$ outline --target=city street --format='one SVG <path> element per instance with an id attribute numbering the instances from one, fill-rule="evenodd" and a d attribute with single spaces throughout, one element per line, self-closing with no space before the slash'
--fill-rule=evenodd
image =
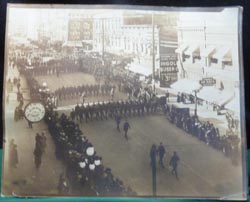
<path id="1" fill-rule="evenodd" d="M 152 192 L 152 178 L 149 153 L 152 143 L 158 144 L 161 142 L 166 146 L 167 154 L 165 158 L 165 162 L 166 168 L 164 169 L 157 167 L 157 195 L 162 196 L 166 195 L 171 196 L 211 196 L 218 196 L 235 193 L 235 197 L 239 196 L 242 185 L 240 180 L 242 176 L 239 176 L 241 166 L 233 166 L 231 160 L 223 155 L 223 153 L 214 149 L 181 130 L 170 123 L 166 119 L 163 115 L 150 115 L 146 117 L 139 117 L 128 119 L 132 129 L 129 132 L 129 138 L 127 142 L 123 136 L 123 133 L 116 130 L 116 126 L 114 120 L 102 121 L 96 121 L 86 124 L 82 124 L 81 128 L 85 135 L 94 145 L 98 154 L 102 155 L 104 165 L 110 167 L 116 176 L 120 176 L 124 183 L 132 188 L 140 195 L 150 195 Z M 181 159 L 179 169 L 178 167 L 180 180 L 176 180 L 174 176 L 170 172 L 169 161 L 173 151 L 177 151 Z"/>

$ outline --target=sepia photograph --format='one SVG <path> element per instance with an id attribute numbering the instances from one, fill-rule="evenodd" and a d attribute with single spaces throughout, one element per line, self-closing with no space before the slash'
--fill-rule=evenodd
<path id="1" fill-rule="evenodd" d="M 2 184 L 1 194 L 5 196 L 36 197 L 60 197 L 69 196 L 92 197 L 152 197 L 242 200 L 247 198 L 246 173 L 246 150 L 244 111 L 244 87 L 241 42 L 241 27 L 242 9 L 238 7 L 196 8 L 153 7 L 146 6 L 54 5 L 8 4 L 6 22 L 3 111 L 4 141 Z"/>

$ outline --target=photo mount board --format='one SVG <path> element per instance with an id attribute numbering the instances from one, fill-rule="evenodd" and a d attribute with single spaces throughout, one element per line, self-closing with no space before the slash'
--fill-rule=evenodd
<path id="1" fill-rule="evenodd" d="M 93 196 L 191 198 L 246 199 L 246 158 L 244 91 L 241 35 L 242 7 L 194 8 L 100 5 L 89 6 L 85 5 L 33 5 L 9 4 L 7 13 L 5 57 L 4 107 L 5 145 L 4 143 L 2 194 L 8 196 L 14 194 L 20 196 Z M 69 119 L 72 108 L 86 99 L 84 107 L 94 109 L 93 104 L 103 101 L 103 109 L 111 103 L 111 108 L 121 115 L 121 131 L 126 121 L 130 124 L 128 142 L 133 145 L 122 150 L 129 155 L 119 155 L 120 150 L 116 150 L 117 158 L 104 148 L 101 143 L 122 145 L 127 144 L 121 133 L 119 142 L 109 135 L 105 140 L 98 139 L 99 131 L 83 124 L 76 119 L 74 123 Z M 148 124 L 162 118 L 162 108 L 154 112 L 153 101 L 158 99 L 164 102 L 157 102 L 158 107 L 164 104 L 166 122 L 173 124 L 168 126 L 171 133 L 175 133 L 176 128 L 183 131 L 177 133 L 181 140 L 176 140 L 168 134 L 150 138 L 148 133 L 139 131 Z M 202 152 L 208 152 L 213 163 L 219 160 L 210 156 L 217 155 L 223 160 L 219 167 L 228 166 L 228 173 L 233 172 L 236 165 L 229 165 L 228 160 L 239 160 L 241 168 L 236 171 L 241 177 L 237 177 L 226 186 L 226 173 L 215 173 L 216 164 L 199 170 L 196 164 L 203 159 Z M 98 154 L 88 155 L 87 150 L 77 149 L 72 145 L 63 123 L 57 129 L 51 126 L 51 118 L 61 122 L 66 120 L 51 113 L 51 108 L 60 115 L 64 112 L 67 116 L 68 125 L 76 126 L 77 136 L 85 138 L 72 141 L 81 142 L 86 148 L 85 139 L 92 143 L 88 147 L 93 148 Z M 33 124 L 21 118 L 27 100 L 43 101 L 49 113 L 41 123 Z M 129 95 L 129 90 L 113 96 L 127 111 L 115 106 L 111 92 L 118 91 L 120 79 L 126 75 L 121 85 L 127 85 L 132 89 L 139 85 L 144 89 L 140 92 L 151 101 L 152 109 L 144 121 L 138 117 L 147 112 L 147 104 L 139 96 Z M 37 184 L 42 175 L 43 161 L 51 165 L 46 167 L 53 173 L 47 184 L 55 189 L 51 193 L 36 190 L 41 186 L 46 187 L 46 183 Z M 167 152 L 164 156 L 165 171 L 158 165 L 159 155 L 153 148 L 153 143 L 158 147 L 162 141 Z M 190 131 L 186 123 L 178 124 L 179 115 L 183 119 L 194 118 L 194 129 L 198 123 L 202 128 L 198 133 Z M 173 163 L 169 166 L 175 150 L 181 159 L 177 160 L 180 182 L 171 175 Z M 124 170 L 120 167 L 112 166 L 127 159 L 142 162 Z M 175 186 L 186 187 L 185 182 L 192 174 L 197 181 L 190 188 L 178 193 Z M 102 85 L 108 89 L 101 98 L 96 95 L 96 91 L 86 86 L 99 84 L 98 93 L 102 93 L 101 89 Z M 85 192 L 78 191 L 79 184 L 75 185 L 70 175 L 87 184 Z M 37 146 L 43 141 L 36 137 L 36 133 L 45 133 L 47 140 L 47 146 Z M 59 165 L 70 160 L 77 159 L 79 168 Z M 192 156 L 198 152 L 201 158 L 187 163 L 188 151 Z M 22 179 L 17 171 L 25 173 L 24 163 L 32 175 Z M 94 118 L 99 119 L 106 111 L 101 108 L 93 113 Z M 215 142 L 218 138 L 217 126 L 221 131 L 225 131 L 226 137 L 218 137 L 224 141 Z M 205 169 L 211 169 L 210 174 L 215 180 L 208 181 L 204 173 Z M 141 169 L 141 173 L 150 180 L 144 183 L 136 173 Z M 154 132 L 160 127 L 159 134 L 168 129 L 156 123 Z M 99 71 L 95 72 L 83 64 L 87 61 Z M 62 146 L 57 138 L 65 138 L 69 144 Z M 59 161 L 56 166 L 48 160 L 48 155 Z M 68 155 L 57 151 L 59 144 L 61 149 L 67 147 Z M 176 65 L 171 66 L 171 56 L 177 56 Z M 157 160 L 156 165 L 150 166 L 150 157 Z M 134 158 L 128 153 L 128 148 L 137 153 Z M 85 90 L 76 91 L 77 84 L 84 86 Z M 23 138 L 15 137 L 16 130 L 23 134 Z M 112 183 L 120 192 L 113 192 L 110 187 Z M 236 149 L 239 149 L 240 159 L 234 157 Z M 67 97 L 61 98 L 59 93 L 63 86 L 67 89 L 60 92 Z M 170 93 L 170 101 L 164 101 L 166 93 Z M 108 131 L 117 126 L 108 126 L 101 126 Z M 29 148 L 21 141 L 26 141 L 29 134 Z M 143 143 L 142 135 L 146 135 L 143 149 L 139 146 Z M 203 20 L 194 21 L 195 16 L 202 16 Z M 128 118 L 129 109 L 134 112 L 134 116 Z M 163 177 L 172 182 L 170 186 L 164 182 Z M 39 117 L 39 112 L 34 109 L 32 115 Z M 111 83 L 105 72 L 111 73 L 112 68 Z M 13 176 L 9 176 L 7 167 L 12 169 Z M 211 18 L 218 19 L 217 23 L 211 24 Z M 101 160 L 101 169 L 94 163 Z M 235 188 L 237 182 L 241 185 L 240 191 Z M 95 75 L 95 81 L 85 77 Z M 83 78 L 91 83 L 79 83 Z M 216 83 L 202 82 L 216 79 Z M 154 187 L 154 176 L 154 172 L 156 176 L 156 187 Z M 100 181 L 106 179 L 106 183 L 99 185 Z M 131 103 L 121 102 L 130 98 Z M 217 73 L 218 78 L 209 79 Z M 233 96 L 227 91 L 235 90 Z M 78 93 L 67 93 L 73 89 Z M 25 163 L 25 158 L 30 159 L 29 163 Z M 139 183 L 133 182 L 138 176 Z M 231 21 L 233 15 L 238 20 Z M 228 128 L 223 128 L 223 124 L 228 124 Z M 18 19 L 15 24 L 11 18 Z M 190 135 L 181 137 L 185 132 Z M 212 133 L 216 138 L 208 137 Z M 185 168 L 191 172 L 185 174 Z M 11 113 L 15 120 L 10 120 Z M 98 169 L 103 176 L 98 176 Z M 152 65 L 155 72 L 152 76 Z M 196 76 L 202 74 L 197 81 Z M 199 71 L 194 72 L 198 65 Z M 44 17 L 39 21 L 39 15 Z M 176 116 L 173 121 L 170 116 Z M 91 173 L 93 166 L 96 170 Z M 218 111 L 215 116 L 213 110 Z M 54 130 L 61 130 L 57 134 Z M 58 167 L 60 172 L 54 171 Z M 140 187 L 140 183 L 147 184 Z M 141 155 L 137 148 L 142 150 Z M 139 158 L 143 155 L 144 161 Z M 222 36 L 225 40 L 220 42 Z M 102 125 L 98 122 L 92 124 Z M 226 17 L 222 21 L 221 16 Z M 88 128 L 86 134 L 84 128 Z M 122 74 L 121 78 L 116 75 Z"/>

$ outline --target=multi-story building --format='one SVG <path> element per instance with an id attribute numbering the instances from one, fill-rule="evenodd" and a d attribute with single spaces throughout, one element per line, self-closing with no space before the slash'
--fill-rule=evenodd
<path id="1" fill-rule="evenodd" d="M 90 12 L 86 12 L 86 10 L 84 13 L 76 10 L 69 13 L 68 19 L 67 22 L 68 22 L 67 29 L 68 30 L 65 44 L 63 45 L 64 47 L 68 46 L 72 47 L 76 47 L 80 48 L 81 47 L 88 50 L 92 49 L 93 43 L 93 24 L 92 15 Z"/>
<path id="2" fill-rule="evenodd" d="M 178 27 L 178 47 L 175 52 L 178 54 L 179 74 L 179 78 L 182 78 L 199 81 L 205 78 L 212 78 L 211 81 L 215 80 L 214 91 L 224 95 L 216 97 L 223 97 L 219 105 L 222 105 L 232 98 L 234 94 L 238 92 L 239 80 L 239 66 L 238 43 L 238 34 L 237 9 L 231 8 L 227 8 L 217 12 L 202 12 L 198 13 L 184 12 L 180 13 Z M 203 88 L 200 93 L 200 96 L 205 100 L 214 103 L 211 99 L 211 90 L 210 94 L 205 92 L 207 88 Z"/>
<path id="3" fill-rule="evenodd" d="M 99 52 L 109 52 L 121 55 L 128 55 L 134 58 L 133 68 L 132 66 L 130 70 L 147 75 L 152 74 L 153 58 L 153 42 L 154 44 L 154 51 L 155 69 L 159 74 L 160 64 L 160 55 L 165 54 L 174 53 L 174 51 L 177 47 L 177 37 L 176 24 L 178 15 L 175 13 L 153 13 L 145 11 L 136 11 L 112 10 L 112 12 L 107 11 L 98 14 L 94 16 L 93 36 L 94 40 L 94 49 Z M 176 72 L 172 72 L 170 77 L 178 77 Z"/>
<path id="4" fill-rule="evenodd" d="M 94 49 L 98 51 L 103 51 L 103 46 L 106 52 L 112 52 L 118 54 L 131 54 L 137 56 L 139 55 L 144 56 L 148 56 L 152 55 L 152 24 L 147 21 L 139 23 L 135 22 L 139 18 L 148 18 L 148 16 L 142 16 L 135 13 L 132 15 L 131 13 L 129 14 L 120 10 L 108 12 L 98 14 L 94 16 L 94 28 L 93 26 L 94 34 Z M 159 55 L 159 29 L 155 25 L 155 43 L 156 55 Z"/>

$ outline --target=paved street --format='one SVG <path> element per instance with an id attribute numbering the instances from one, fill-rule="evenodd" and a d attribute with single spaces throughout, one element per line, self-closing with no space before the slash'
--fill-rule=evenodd
<path id="1" fill-rule="evenodd" d="M 94 145 L 96 150 L 103 158 L 103 163 L 106 167 L 110 167 L 115 176 L 121 178 L 126 185 L 131 187 L 140 195 L 151 195 L 151 169 L 149 163 L 149 154 L 150 148 L 153 143 L 158 144 L 161 142 L 166 146 L 167 154 L 164 160 L 166 167 L 165 169 L 157 167 L 157 195 L 162 196 L 166 195 L 171 196 L 225 196 L 229 193 L 236 193 L 236 198 L 238 192 L 241 188 L 240 173 L 241 167 L 233 166 L 230 159 L 224 156 L 222 152 L 216 150 L 184 132 L 175 126 L 169 123 L 162 114 L 156 114 L 141 118 L 137 117 L 129 119 L 131 127 L 128 142 L 124 139 L 123 134 L 116 131 L 114 120 L 102 121 L 95 121 L 88 124 L 85 123 L 81 126 L 84 133 Z M 13 108 L 18 102 L 11 100 L 6 108 L 7 118 L 6 133 L 8 133 L 7 146 L 11 138 L 14 138 L 18 146 L 19 161 L 18 168 L 9 170 L 7 162 L 4 167 L 5 173 L 3 186 L 9 194 L 13 193 L 27 194 L 27 191 L 39 195 L 40 193 L 53 195 L 57 193 L 56 189 L 59 175 L 61 172 L 65 172 L 65 166 L 60 162 L 56 160 L 54 153 L 54 144 L 48 133 L 47 136 L 47 148 L 42 160 L 42 165 L 39 171 L 36 171 L 33 161 L 33 155 L 36 132 L 47 131 L 46 127 L 43 123 L 35 124 L 33 129 L 28 128 L 26 120 L 14 122 L 13 117 Z M 176 180 L 171 174 L 168 164 L 173 151 L 177 151 L 180 157 L 181 161 L 179 168 L 179 174 L 180 180 Z M 56 88 L 70 81 L 72 82 L 76 75 L 62 75 L 64 82 L 60 82 L 55 81 L 56 77 L 39 77 L 40 82 L 46 81 L 51 89 Z M 83 82 L 95 81 L 90 75 L 77 74 L 84 78 Z M 29 97 L 24 80 L 22 80 L 22 90 L 26 99 Z M 68 104 L 74 102 L 70 100 L 63 104 Z M 8 154 L 7 152 L 4 159 L 8 160 Z M 105 99 L 105 96 L 100 96 L 100 99 Z M 13 92 L 17 91 L 14 87 Z M 93 97 L 94 101 L 98 98 Z"/>
<path id="2" fill-rule="evenodd" d="M 149 163 L 149 152 L 152 144 L 163 142 L 167 149 L 167 154 L 165 160 L 166 169 L 157 168 L 157 193 L 160 197 L 164 195 L 173 196 L 226 196 L 230 193 L 235 193 L 235 198 L 241 189 L 241 167 L 233 166 L 230 159 L 224 156 L 222 152 L 216 150 L 184 132 L 175 126 L 169 123 L 163 115 L 152 115 L 144 118 L 137 117 L 129 119 L 131 126 L 129 133 L 129 141 L 124 140 L 123 134 L 116 131 L 114 120 L 102 121 L 95 121 L 91 123 L 82 125 L 82 129 L 84 133 L 94 145 L 98 154 L 103 156 L 103 162 L 105 166 L 109 166 L 114 174 L 122 179 L 126 185 L 130 185 L 139 195 L 149 195 L 152 193 L 151 186 L 151 169 Z M 180 157 L 181 161 L 179 168 L 179 172 L 180 180 L 178 181 L 170 172 L 168 165 L 172 151 L 177 151 Z"/>

